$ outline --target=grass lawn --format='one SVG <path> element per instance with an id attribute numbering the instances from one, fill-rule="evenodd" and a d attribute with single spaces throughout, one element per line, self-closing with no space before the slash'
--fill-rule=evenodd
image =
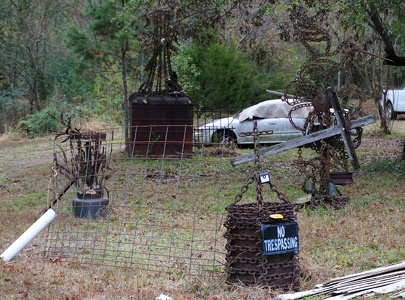
<path id="1" fill-rule="evenodd" d="M 301 288 L 308 289 L 333 278 L 399 262 L 405 260 L 405 162 L 398 160 L 402 152 L 405 135 L 405 120 L 392 121 L 392 135 L 380 136 L 377 124 L 369 125 L 364 131 L 362 144 L 357 151 L 361 168 L 353 174 L 354 184 L 338 188 L 351 199 L 346 206 L 338 210 L 319 208 L 314 210 L 303 208 L 297 214 L 300 244 Z M 159 230 L 176 235 L 173 245 L 162 238 L 160 246 L 170 250 L 173 258 L 193 256 L 201 259 L 215 252 L 219 263 L 223 261 L 225 239 L 219 235 L 225 231 L 220 228 L 215 238 L 216 246 L 207 244 L 214 233 L 211 229 L 223 226 L 217 217 L 226 216 L 225 206 L 231 204 L 250 174 L 251 166 L 230 167 L 230 158 L 252 151 L 251 149 L 238 149 L 226 156 L 218 155 L 207 150 L 201 157 L 196 149 L 198 166 L 176 161 L 165 164 L 165 182 L 155 180 L 154 173 L 163 169 L 159 162 L 131 162 L 132 176 L 129 180 L 125 172 L 129 167 L 129 161 L 122 156 L 118 156 L 116 178 L 111 178 L 111 189 L 117 199 L 130 199 L 132 202 L 115 202 L 113 207 L 128 210 L 128 215 L 113 215 L 107 222 L 89 223 L 77 221 L 78 226 L 85 226 L 92 233 L 96 230 L 104 232 L 105 241 L 110 242 L 114 237 L 114 231 L 125 232 L 120 245 L 133 245 L 132 235 L 137 232 L 139 240 L 132 251 L 142 252 L 145 247 L 155 246 L 144 240 L 152 229 L 150 224 L 159 224 L 155 232 L 158 237 Z M 172 266 L 172 271 L 143 267 L 115 267 L 103 264 L 97 259 L 92 262 L 55 256 L 46 258 L 42 256 L 48 231 L 44 231 L 21 251 L 10 263 L 0 262 L 0 293 L 4 299 L 154 299 L 162 293 L 177 299 L 271 299 L 277 295 L 277 291 L 258 286 L 248 287 L 229 285 L 224 282 L 226 274 L 222 272 L 188 272 L 180 267 Z M 2 252 L 26 230 L 41 214 L 48 202 L 52 188 L 52 170 L 53 137 L 29 140 L 2 137 L 0 141 L 0 192 L 2 207 L 0 214 L 0 252 Z M 272 179 L 288 198 L 294 200 L 304 195 L 301 189 L 302 180 L 291 165 L 298 155 L 295 149 L 264 159 L 263 165 L 271 170 Z M 198 240 L 204 241 L 203 251 L 190 253 L 185 251 L 198 250 Z M 253 193 L 247 192 L 243 201 L 252 201 L 255 197 L 253 186 Z M 176 177 L 179 173 L 191 175 L 180 182 Z M 69 210 L 69 203 L 57 208 L 60 212 Z M 165 220 L 157 211 L 167 212 L 171 216 Z M 116 228 L 107 227 L 115 223 L 122 227 Z M 190 240 L 195 241 L 195 246 L 186 245 Z M 206 250 L 213 246 L 218 252 Z M 200 176 L 190 176 L 198 171 Z M 187 224 L 193 224 L 191 232 Z M 59 218 L 69 218 L 62 214 Z M 387 295 L 378 299 L 388 299 Z M 69 225 L 76 224 L 69 220 Z M 156 218 L 163 219 L 157 223 Z"/>

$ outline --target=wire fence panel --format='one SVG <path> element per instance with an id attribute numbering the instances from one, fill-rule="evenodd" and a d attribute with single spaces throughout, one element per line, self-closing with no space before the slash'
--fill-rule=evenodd
<path id="1" fill-rule="evenodd" d="M 197 273 L 203 271 L 223 271 L 225 258 L 224 219 L 226 215 L 225 207 L 231 203 L 245 179 L 243 173 L 237 172 L 231 166 L 229 152 L 234 150 L 218 145 L 205 145 L 179 147 L 175 149 L 186 149 L 187 153 L 179 152 L 166 154 L 165 150 L 170 143 L 185 144 L 190 143 L 189 139 L 172 141 L 166 139 L 162 136 L 158 139 L 151 133 L 151 139 L 140 141 L 134 137 L 133 142 L 126 146 L 123 131 L 119 128 L 111 128 L 104 131 L 106 136 L 102 143 L 94 147 L 95 143 L 87 137 L 55 142 L 52 191 L 54 196 L 50 204 L 59 217 L 50 225 L 46 239 L 45 256 L 73 262 L 122 267 L 132 267 L 140 270 Z M 142 143 L 145 149 L 155 148 L 153 155 L 149 155 L 152 151 L 136 152 L 137 143 Z M 95 183 L 96 179 L 99 184 L 91 187 L 89 182 Z M 190 132 L 188 126 L 184 126 L 184 132 Z M 138 128 L 132 128 L 131 132 L 136 132 Z M 167 125 L 167 132 L 172 129 Z M 180 126 L 176 125 L 177 132 Z"/>

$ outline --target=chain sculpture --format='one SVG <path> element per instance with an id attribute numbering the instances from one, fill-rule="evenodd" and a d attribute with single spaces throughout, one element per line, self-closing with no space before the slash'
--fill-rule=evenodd
<path id="1" fill-rule="evenodd" d="M 262 226 L 265 225 L 279 223 L 278 217 L 271 217 L 276 215 L 281 217 L 283 222 L 291 222 L 296 221 L 295 205 L 287 199 L 285 195 L 271 182 L 269 172 L 262 170 L 258 136 L 262 134 L 269 134 L 269 131 L 259 131 L 257 127 L 257 122 L 254 122 L 254 127 L 253 132 L 240 133 L 243 135 L 253 136 L 255 149 L 254 156 L 255 170 L 244 185 L 232 204 L 226 207 L 228 214 L 224 224 L 227 229 L 224 236 L 227 240 L 225 247 L 227 251 L 226 257 L 227 283 L 259 284 L 279 289 L 292 290 L 300 290 L 300 272 L 299 255 L 298 251 L 291 253 L 276 255 L 263 255 L 263 243 L 261 234 Z M 262 191 L 262 185 L 266 183 L 270 185 L 271 191 L 275 192 L 280 201 L 276 202 L 264 201 Z M 244 194 L 248 189 L 248 187 L 256 182 L 256 201 L 249 203 L 240 203 Z"/>
<path id="2" fill-rule="evenodd" d="M 303 44 L 311 56 L 302 66 L 297 73 L 295 80 L 288 83 L 283 93 L 267 91 L 279 96 L 291 106 L 288 117 L 293 127 L 303 132 L 304 136 L 260 150 L 261 157 L 272 155 L 294 148 L 298 148 L 298 157 L 295 164 L 299 172 L 305 179 L 302 188 L 306 193 L 311 194 L 310 206 L 315 207 L 320 205 L 329 207 L 338 208 L 346 204 L 348 200 L 339 191 L 335 185 L 352 183 L 352 173 L 349 168 L 349 160 L 354 170 L 358 169 L 359 165 L 355 150 L 361 145 L 362 126 L 375 122 L 375 116 L 361 116 L 361 109 L 365 99 L 361 91 L 356 85 L 352 73 L 356 68 L 356 62 L 364 60 L 364 55 L 376 56 L 357 47 L 351 40 L 344 40 L 332 51 L 332 38 L 324 28 L 317 24 L 325 18 L 321 10 L 313 16 L 309 17 L 306 10 L 298 5 L 293 5 L 290 15 L 294 38 Z M 305 107 L 312 108 L 302 128 L 295 124 L 293 120 L 295 113 Z M 254 154 L 247 154 L 236 158 L 232 159 L 233 166 L 255 160 Z M 308 146 L 317 153 L 314 158 L 305 159 L 302 154 L 302 146 Z M 347 108 L 342 110 L 339 98 Z M 288 38 L 288 33 L 283 34 Z"/>
<path id="3" fill-rule="evenodd" d="M 263 205 L 262 184 L 259 178 L 262 167 L 260 157 L 259 147 L 260 147 L 259 139 L 258 139 L 260 135 L 266 135 L 274 133 L 272 130 L 263 131 L 259 131 L 257 126 L 257 122 L 255 120 L 254 125 L 253 132 L 241 132 L 240 136 L 254 136 L 254 153 L 255 157 L 254 161 L 255 167 L 255 172 L 248 180 L 241 190 L 241 192 L 237 195 L 235 199 L 235 203 L 237 203 L 242 199 L 243 195 L 248 189 L 249 185 L 256 181 L 256 196 L 258 204 Z M 268 182 L 272 191 L 276 193 L 279 199 L 284 202 L 290 202 L 281 191 L 269 180 Z"/>
<path id="4" fill-rule="evenodd" d="M 182 92 L 182 87 L 178 84 L 176 73 L 172 70 L 171 57 L 176 51 L 174 44 L 177 38 L 177 33 L 174 28 L 173 24 L 174 20 L 174 12 L 170 9 L 161 8 L 150 12 L 146 17 L 147 22 L 153 24 L 154 30 L 147 39 L 151 41 L 152 51 L 152 55 L 145 69 L 148 75 L 146 82 L 143 83 L 139 89 L 139 93 L 145 94 L 153 92 L 159 94 L 179 93 Z"/>
<path id="5" fill-rule="evenodd" d="M 294 6 L 291 12 L 291 18 L 295 35 L 312 56 L 307 60 L 297 73 L 296 78 L 286 86 L 283 100 L 290 104 L 292 108 L 289 113 L 289 118 L 292 126 L 306 134 L 336 125 L 336 113 L 343 113 L 346 125 L 345 130 L 350 131 L 350 121 L 359 117 L 362 105 L 365 99 L 357 86 L 353 83 L 352 70 L 356 61 L 364 51 L 359 48 L 350 40 L 342 41 L 334 51 L 331 50 L 331 38 L 327 31 L 318 25 L 314 18 L 310 18 L 302 7 Z M 348 198 L 343 196 L 336 187 L 331 177 L 331 169 L 349 174 L 348 154 L 341 135 L 336 135 L 311 143 L 311 149 L 316 151 L 317 157 L 305 160 L 302 155 L 302 148 L 298 147 L 298 158 L 295 163 L 300 173 L 305 177 L 303 189 L 306 193 L 312 194 L 311 207 L 322 205 L 338 208 L 346 204 Z M 344 104 L 348 105 L 348 99 L 350 98 L 350 107 L 341 112 L 333 112 L 331 94 L 329 88 L 337 77 L 343 78 L 344 82 L 336 92 L 336 99 L 343 99 Z M 294 112 L 305 107 L 314 107 L 307 118 L 303 128 L 298 127 L 293 121 Z M 361 145 L 362 128 L 359 127 L 351 131 L 354 150 Z M 320 49 L 325 49 L 321 53 Z"/>

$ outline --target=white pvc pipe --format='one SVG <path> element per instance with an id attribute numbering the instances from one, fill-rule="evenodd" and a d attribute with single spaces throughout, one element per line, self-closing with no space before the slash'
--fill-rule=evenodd
<path id="1" fill-rule="evenodd" d="M 45 213 L 29 228 L 11 245 L 3 252 L 0 256 L 5 262 L 7 262 L 14 258 L 19 252 L 41 232 L 44 228 L 48 226 L 51 221 L 56 217 L 56 213 L 52 209 L 48 209 L 46 213 Z"/>

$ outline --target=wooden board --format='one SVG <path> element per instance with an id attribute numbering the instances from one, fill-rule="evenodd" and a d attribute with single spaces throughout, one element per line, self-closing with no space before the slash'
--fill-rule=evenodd
<path id="1" fill-rule="evenodd" d="M 281 294 L 278 298 L 286 300 L 299 299 L 310 296 L 331 295 L 323 299 L 333 300 L 338 299 L 350 299 L 364 295 L 384 294 L 388 293 L 397 292 L 391 297 L 401 297 L 405 296 L 405 262 L 403 262 L 398 264 L 374 269 L 367 271 L 333 279 L 326 283 L 317 286 L 317 288 L 306 291 L 288 294 Z"/>
<path id="2" fill-rule="evenodd" d="M 354 170 L 361 168 L 360 167 L 357 156 L 351 137 L 350 130 L 347 130 L 347 125 L 337 94 L 333 87 L 328 87 L 327 92 L 328 96 L 334 109 L 335 117 L 344 143 L 349 160 L 353 166 Z"/>
<path id="3" fill-rule="evenodd" d="M 278 144 L 259 150 L 260 157 L 264 157 L 272 155 L 288 150 L 303 146 L 307 144 L 331 137 L 336 135 L 341 134 L 342 130 L 337 126 L 336 126 L 320 131 L 282 143 Z M 355 120 L 350 123 L 350 130 L 361 127 L 374 123 L 376 120 L 375 116 L 369 115 Z M 232 165 L 235 166 L 252 161 L 256 158 L 254 153 L 250 153 L 235 158 L 231 160 Z"/>

